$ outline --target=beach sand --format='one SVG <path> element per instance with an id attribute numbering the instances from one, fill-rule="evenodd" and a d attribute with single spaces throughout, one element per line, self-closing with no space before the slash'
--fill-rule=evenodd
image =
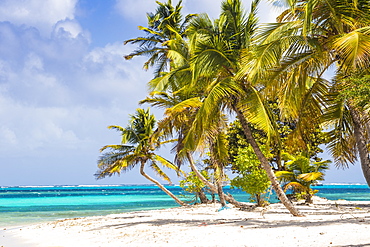
<path id="1" fill-rule="evenodd" d="M 306 246 L 370 246 L 370 202 L 336 201 L 329 201 L 325 199 L 315 198 L 315 203 L 310 205 L 296 204 L 300 211 L 306 215 L 305 217 L 292 217 L 282 204 L 273 204 L 266 208 L 256 208 L 244 211 L 232 207 L 219 211 L 220 204 L 198 205 L 194 206 L 159 210 L 144 211 L 93 217 L 60 220 L 53 222 L 9 229 L 1 229 L 0 246 L 9 247 L 19 247 L 26 246 L 30 247 L 59 246 L 69 247 L 146 246 L 265 246 Z"/>

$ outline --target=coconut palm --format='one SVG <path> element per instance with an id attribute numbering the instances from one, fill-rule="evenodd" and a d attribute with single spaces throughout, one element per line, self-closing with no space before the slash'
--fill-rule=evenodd
<path id="1" fill-rule="evenodd" d="M 203 90 L 202 105 L 198 112 L 190 133 L 202 133 L 197 135 L 189 134 L 185 140 L 186 148 L 193 149 L 201 143 L 201 137 L 221 120 L 216 116 L 222 116 L 218 113 L 227 110 L 234 112 L 240 121 L 248 142 L 252 147 L 266 172 L 279 198 L 293 215 L 301 215 L 287 198 L 280 186 L 268 161 L 261 151 L 252 134 L 247 121 L 252 122 L 265 131 L 271 140 L 278 141 L 278 135 L 274 128 L 274 124 L 261 92 L 261 85 L 254 84 L 239 75 L 241 68 L 241 59 L 251 48 L 257 26 L 256 9 L 258 1 L 253 2 L 250 14 L 246 17 L 242 9 L 241 2 L 237 0 L 222 1 L 222 12 L 219 19 L 212 22 L 207 15 L 201 15 L 193 19 L 189 27 L 189 35 L 192 53 L 191 66 L 193 73 L 192 87 L 199 91 Z"/>
<path id="2" fill-rule="evenodd" d="M 184 139 L 188 134 L 197 111 L 202 103 L 196 98 L 185 99 L 181 94 L 172 94 L 155 92 L 150 95 L 152 96 L 140 102 L 143 103 L 149 103 L 154 106 L 166 108 L 165 117 L 158 122 L 158 127 L 163 133 L 167 133 L 168 137 L 176 136 L 176 141 L 173 150 L 176 153 L 175 160 L 179 168 L 186 161 L 188 161 L 191 169 L 194 173 L 213 193 L 217 193 L 222 203 L 223 203 L 223 197 L 228 202 L 238 207 L 243 207 L 247 206 L 246 204 L 236 201 L 232 196 L 224 194 L 222 188 L 222 180 L 224 176 L 224 167 L 226 164 L 227 155 L 226 153 L 225 140 L 220 129 L 215 131 L 219 132 L 216 136 L 216 138 L 209 135 L 203 135 L 203 144 L 202 151 L 204 152 L 205 149 L 209 150 L 211 161 L 211 168 L 215 170 L 217 186 L 216 186 L 205 178 L 197 168 L 193 159 L 192 151 L 184 148 Z M 203 193 L 199 193 L 202 202 L 207 202 L 208 201 Z"/>
<path id="3" fill-rule="evenodd" d="M 222 120 L 224 110 L 235 112 L 242 125 L 248 140 L 268 175 L 277 194 L 280 199 L 293 215 L 301 215 L 287 198 L 280 186 L 266 158 L 253 138 L 247 122 L 253 122 L 266 132 L 270 140 L 279 141 L 269 114 L 262 97 L 260 85 L 252 84 L 243 77 L 241 78 L 237 76 L 241 67 L 240 60 L 249 49 L 256 31 L 257 25 L 256 11 L 258 0 L 253 2 L 251 12 L 248 16 L 245 16 L 240 0 L 227 0 L 222 3 L 222 15 L 213 23 L 205 14 L 193 19 L 187 30 L 190 46 L 189 50 L 191 55 L 189 66 L 179 67 L 188 76 L 180 77 L 187 79 L 190 73 L 191 79 L 180 88 L 188 94 L 187 100 L 172 108 L 186 107 L 189 102 L 200 104 L 191 127 L 185 136 L 183 149 L 188 155 L 190 151 L 195 151 L 203 148 L 203 139 L 215 136 L 214 129 L 218 129 Z M 162 78 L 156 78 L 155 84 L 160 85 L 173 79 L 174 67 L 171 63 L 171 70 Z M 166 50 L 163 54 L 168 58 L 174 55 Z M 175 40 L 169 40 L 166 44 L 170 45 Z M 170 62 L 177 61 L 172 57 Z M 140 55 L 145 53 L 136 53 Z"/>
<path id="4" fill-rule="evenodd" d="M 144 69 L 155 66 L 154 76 L 157 77 L 168 68 L 170 60 L 168 56 L 168 41 L 174 39 L 177 34 L 184 36 L 187 25 L 194 15 L 192 14 L 187 15 L 184 20 L 181 11 L 182 7 L 181 5 L 182 1 L 180 0 L 176 6 L 172 6 L 172 1 L 168 0 L 167 3 L 162 3 L 157 1 L 158 6 L 155 13 L 147 13 L 148 27 L 139 26 L 139 29 L 144 31 L 147 35 L 146 37 L 139 37 L 127 40 L 123 44 L 136 44 L 140 47 L 130 54 L 125 56 L 125 59 L 131 59 L 136 56 L 149 56 L 149 58 L 144 65 Z"/>
<path id="5" fill-rule="evenodd" d="M 320 108 L 326 110 L 324 118 L 325 123 L 333 130 L 329 132 L 331 142 L 328 147 L 335 160 L 335 164 L 339 166 L 345 166 L 356 161 L 357 153 L 359 154 L 363 171 L 368 184 L 370 185 L 370 153 L 367 147 L 368 141 L 364 138 L 368 133 L 366 126 L 368 125 L 367 114 L 354 106 L 350 100 L 343 100 L 338 97 L 338 84 L 351 83 L 347 78 L 356 74 L 367 73 L 370 63 L 370 18 L 369 14 L 370 8 L 368 1 L 344 1 L 340 0 L 318 1 L 280 1 L 290 4 L 291 8 L 283 12 L 278 18 L 279 23 L 267 26 L 261 36 L 263 47 L 257 60 L 259 64 L 264 64 L 266 68 L 274 71 L 272 79 L 280 78 L 289 92 L 293 92 L 292 88 L 299 88 L 300 82 L 306 82 L 310 77 L 312 81 L 323 80 L 322 76 L 330 66 L 336 66 L 335 79 L 326 85 L 332 91 L 331 95 L 327 94 L 327 101 L 320 97 L 310 101 L 318 106 L 316 111 L 305 115 L 310 115 L 310 120 L 306 124 L 301 120 L 302 126 L 312 126 L 312 118 L 316 124 L 321 120 Z M 301 114 L 294 116 L 293 107 L 285 107 L 295 99 L 284 98 L 281 102 L 282 109 L 287 109 L 286 115 L 290 117 L 298 117 L 302 120 L 308 119 Z M 260 78 L 259 74 L 254 78 Z M 282 96 L 284 91 L 280 90 Z"/>
<path id="6" fill-rule="evenodd" d="M 154 106 L 166 109 L 165 112 L 165 118 L 159 122 L 159 128 L 165 133 L 172 135 L 174 131 L 177 136 L 177 141 L 173 150 L 176 152 L 175 160 L 180 167 L 186 159 L 188 161 L 192 170 L 199 179 L 210 188 L 213 193 L 218 193 L 221 200 L 225 197 L 228 202 L 240 207 L 245 206 L 243 203 L 238 202 L 233 198 L 223 193 L 221 186 L 216 187 L 205 178 L 197 169 L 193 160 L 192 154 L 192 150 L 184 148 L 184 139 L 189 132 L 190 127 L 196 113 L 202 103 L 199 96 L 201 93 L 189 90 L 188 86 L 192 76 L 190 68 L 190 61 L 191 57 L 187 41 L 178 33 L 172 29 L 174 39 L 167 42 L 168 46 L 167 56 L 171 62 L 171 70 L 167 72 L 162 72 L 161 75 L 155 78 L 149 82 L 149 86 L 152 91 L 149 98 L 148 97 L 140 103 L 148 103 Z M 207 135 L 203 135 L 204 143 L 208 143 L 208 146 L 213 146 L 214 138 L 205 138 Z M 205 195 L 199 194 L 200 198 L 205 202 L 207 201 Z M 218 166 L 217 170 L 219 175 L 223 174 L 223 170 Z"/>
<path id="7" fill-rule="evenodd" d="M 128 126 L 125 128 L 113 125 L 108 127 L 109 129 L 113 129 L 121 132 L 122 139 L 121 144 L 115 145 L 106 145 L 100 151 L 105 153 L 98 158 L 98 167 L 99 169 L 96 175 L 98 179 L 129 171 L 139 164 L 140 168 L 140 174 L 163 190 L 167 194 L 176 201 L 180 206 L 187 205 L 179 199 L 171 192 L 160 183 L 145 172 L 145 167 L 149 166 L 158 176 L 171 183 L 170 179 L 157 164 L 177 171 L 177 167 L 164 158 L 153 152 L 158 149 L 161 143 L 158 138 L 159 134 L 155 133 L 157 138 L 153 139 L 156 121 L 154 115 L 151 114 L 149 110 L 137 109 L 136 113 L 132 115 Z"/>
<path id="8" fill-rule="evenodd" d="M 297 196 L 301 196 L 305 199 L 306 203 L 312 203 L 312 197 L 316 191 L 311 190 L 311 185 L 315 184 L 316 182 L 324 180 L 324 174 L 325 170 L 329 169 L 329 165 L 330 161 L 310 162 L 310 159 L 303 155 L 293 156 L 286 153 L 284 155 L 284 159 L 290 160 L 286 162 L 287 171 L 280 171 L 276 172 L 276 175 L 279 180 L 285 183 L 284 188 L 285 191 L 293 187 L 293 191 Z"/>

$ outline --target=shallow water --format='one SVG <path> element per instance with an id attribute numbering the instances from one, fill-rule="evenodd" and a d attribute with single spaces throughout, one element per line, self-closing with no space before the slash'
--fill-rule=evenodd
<path id="1" fill-rule="evenodd" d="M 178 206 L 175 202 L 162 191 L 154 185 L 118 185 L 116 186 L 61 186 L 27 187 L 6 187 L 0 188 L 0 227 L 5 227 L 50 221 L 58 219 L 102 215 L 125 212 L 154 209 L 168 208 Z M 326 185 L 314 187 L 319 190 L 317 195 L 332 200 L 344 199 L 345 200 L 351 200 L 370 201 L 370 188 L 366 185 Z M 237 200 L 247 202 L 249 201 L 249 196 L 242 191 L 225 187 L 225 192 L 233 195 Z M 165 186 L 176 195 L 185 200 L 193 200 L 192 196 L 186 193 L 179 186 Z M 277 202 L 276 196 L 271 193 L 269 198 L 270 202 Z"/>

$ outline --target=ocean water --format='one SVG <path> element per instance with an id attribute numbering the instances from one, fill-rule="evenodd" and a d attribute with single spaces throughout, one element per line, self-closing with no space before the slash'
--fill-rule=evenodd
<path id="1" fill-rule="evenodd" d="M 0 227 L 6 227 L 51 221 L 59 219 L 102 215 L 143 210 L 169 208 L 178 206 L 173 200 L 157 187 L 153 185 L 117 185 L 115 186 L 53 186 L 31 187 L 0 187 Z M 320 191 L 316 195 L 332 200 L 351 200 L 370 201 L 370 188 L 366 185 L 325 185 L 314 187 Z M 165 186 L 172 192 L 184 200 L 191 201 L 194 197 L 186 193 L 179 186 Z M 225 192 L 233 195 L 237 200 L 247 202 L 249 201 L 249 196 L 245 193 L 239 190 L 225 187 Z M 272 192 L 269 196 L 270 202 L 278 202 L 276 197 Z"/>

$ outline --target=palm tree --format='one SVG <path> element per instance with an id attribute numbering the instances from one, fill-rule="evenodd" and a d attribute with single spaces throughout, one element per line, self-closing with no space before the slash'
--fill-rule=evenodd
<path id="1" fill-rule="evenodd" d="M 260 64 L 267 60 L 271 63 L 264 63 L 268 69 L 274 69 L 273 78 L 286 78 L 280 80 L 285 83 L 285 87 L 291 92 L 293 87 L 312 78 L 311 81 L 323 81 L 322 76 L 330 66 L 336 66 L 335 80 L 326 83 L 326 87 L 330 88 L 331 94 L 321 94 L 327 97 L 326 101 L 321 97 L 311 101 L 316 104 L 316 110 L 311 116 L 316 122 L 324 119 L 325 123 L 333 130 L 329 132 L 331 142 L 328 147 L 334 158 L 336 166 L 345 166 L 356 161 L 358 152 L 366 180 L 370 186 L 370 152 L 367 147 L 368 141 L 364 138 L 367 134 L 368 114 L 355 107 L 350 101 L 339 98 L 338 84 L 351 83 L 347 78 L 354 75 L 367 73 L 370 65 L 370 18 L 369 14 L 370 6 L 367 1 L 344 1 L 340 0 L 318 1 L 308 0 L 310 1 L 281 1 L 290 4 L 291 8 L 283 12 L 278 18 L 279 23 L 267 26 L 261 37 L 265 49 L 261 49 L 259 60 Z M 280 107 L 291 110 L 291 108 L 282 103 Z M 294 112 L 287 112 L 287 116 L 294 117 Z M 327 109 L 323 119 L 319 116 Z M 300 120 L 308 119 L 300 114 Z M 287 99 L 284 103 L 292 102 L 292 99 Z M 306 124 L 301 125 L 310 126 L 311 120 Z"/>
<path id="2" fill-rule="evenodd" d="M 271 140 L 278 141 L 278 136 L 274 128 L 274 124 L 261 92 L 261 85 L 253 84 L 244 76 L 240 77 L 239 73 L 241 69 L 240 59 L 251 49 L 257 26 L 256 9 L 258 1 L 253 2 L 250 14 L 246 18 L 243 12 L 240 1 L 236 0 L 227 0 L 222 2 L 222 12 L 220 18 L 212 22 L 205 14 L 194 18 L 189 28 L 189 33 L 191 48 L 194 54 L 191 65 L 193 73 L 193 81 L 191 86 L 197 91 L 203 91 L 202 105 L 198 112 L 190 133 L 197 133 L 197 135 L 189 134 L 185 140 L 187 144 L 186 148 L 193 149 L 202 141 L 201 137 L 216 126 L 220 119 L 216 116 L 222 116 L 218 113 L 227 109 L 233 111 L 241 123 L 247 139 L 256 154 L 267 174 L 280 200 L 294 216 L 300 216 L 299 212 L 288 199 L 280 186 L 268 161 L 261 151 L 252 134 L 247 121 L 255 123 L 258 127 L 265 131 Z"/>
<path id="3" fill-rule="evenodd" d="M 326 161 L 315 162 L 311 163 L 309 158 L 303 155 L 293 156 L 286 153 L 284 155 L 284 159 L 289 160 L 286 164 L 287 168 L 287 171 L 280 171 L 276 172 L 276 176 L 277 176 L 279 180 L 285 182 L 284 189 L 285 191 L 292 187 L 296 195 L 301 195 L 306 201 L 306 203 L 312 203 L 312 197 L 316 191 L 311 190 L 311 185 L 319 181 L 323 180 L 324 175 L 324 171 L 328 169 L 330 161 L 326 160 Z"/>
<path id="4" fill-rule="evenodd" d="M 183 206 L 187 204 L 183 202 L 156 180 L 148 175 L 145 171 L 145 166 L 148 165 L 158 176 L 171 183 L 170 179 L 162 170 L 158 165 L 158 163 L 165 167 L 175 170 L 177 170 L 177 167 L 164 158 L 154 153 L 155 150 L 158 149 L 161 143 L 158 138 L 158 133 L 156 133 L 156 139 L 153 139 L 155 125 L 156 123 L 154 115 L 150 114 L 150 110 L 137 109 L 136 113 L 132 115 L 129 124 L 125 129 L 120 126 L 109 126 L 108 128 L 121 132 L 122 140 L 120 145 L 107 145 L 102 148 L 103 155 L 99 157 L 98 164 L 99 169 L 96 175 L 98 179 L 129 171 L 139 164 L 140 166 L 140 174 L 163 190 L 167 194 L 176 201 L 179 205 Z"/>
<path id="5" fill-rule="evenodd" d="M 168 54 L 169 49 L 168 46 L 168 42 L 176 37 L 176 35 L 184 36 L 187 25 L 194 15 L 190 14 L 183 19 L 181 12 L 182 7 L 181 5 L 182 1 L 180 0 L 176 6 L 172 6 L 172 1 L 168 0 L 168 3 L 162 3 L 157 1 L 158 6 L 155 13 L 147 13 L 148 23 L 148 27 L 139 26 L 139 29 L 144 31 L 148 35 L 145 37 L 139 37 L 127 40 L 123 44 L 138 44 L 139 48 L 130 54 L 125 56 L 125 59 L 131 59 L 136 56 L 149 56 L 149 58 L 144 65 L 144 69 L 155 66 L 154 76 L 157 77 L 168 68 L 170 60 Z"/>
<path id="6" fill-rule="evenodd" d="M 213 130 L 219 128 L 220 122 L 224 115 L 222 112 L 227 109 L 235 112 L 242 125 L 248 140 L 268 175 L 277 194 L 280 199 L 293 215 L 301 215 L 287 198 L 275 177 L 270 165 L 254 140 L 248 125 L 248 121 L 253 122 L 266 132 L 271 139 L 278 140 L 273 124 L 269 116 L 268 110 L 265 106 L 259 85 L 254 85 L 237 75 L 241 67 L 240 58 L 244 56 L 244 52 L 249 50 L 255 34 L 257 25 L 256 10 L 259 0 L 253 1 L 250 15 L 244 16 L 240 0 L 227 0 L 222 3 L 222 13 L 219 19 L 213 23 L 205 14 L 193 19 L 186 32 L 188 36 L 190 45 L 189 50 L 190 57 L 189 62 L 178 68 L 188 76 L 182 77 L 187 79 L 189 74 L 193 77 L 179 89 L 187 93 L 186 103 L 180 102 L 180 106 L 187 107 L 187 103 L 199 102 L 201 105 L 197 111 L 193 122 L 183 141 L 183 149 L 191 161 L 188 153 L 202 148 L 202 142 L 207 137 L 215 136 Z M 173 78 L 174 67 L 172 62 L 176 62 L 172 53 L 167 49 L 175 40 L 167 40 L 165 49 L 161 54 L 170 59 L 171 65 L 170 71 L 163 77 L 158 73 L 153 84 L 158 85 Z M 179 76 L 175 82 L 183 81 Z M 182 35 L 175 35 L 176 39 Z M 145 54 L 140 52 L 136 55 Z"/>
<path id="7" fill-rule="evenodd" d="M 149 97 L 139 103 L 148 103 L 154 106 L 166 109 L 165 114 L 165 118 L 159 122 L 159 128 L 165 133 L 172 135 L 175 131 L 177 134 L 176 144 L 173 149 L 176 154 L 175 160 L 179 167 L 180 167 L 186 159 L 189 162 L 191 169 L 200 180 L 209 187 L 213 193 L 218 193 L 222 202 L 224 197 L 229 202 L 239 207 L 247 206 L 237 201 L 232 197 L 224 194 L 221 186 L 216 187 L 205 178 L 198 170 L 195 165 L 192 155 L 192 150 L 184 148 L 184 139 L 187 135 L 195 116 L 201 104 L 200 97 L 196 96 L 200 93 L 190 91 L 188 85 L 191 78 L 190 62 L 191 56 L 186 38 L 181 35 L 172 29 L 174 39 L 167 42 L 168 46 L 167 56 L 171 62 L 171 70 L 168 72 L 162 72 L 161 75 L 155 78 L 149 82 L 149 86 L 152 91 Z M 212 146 L 213 138 L 204 138 L 205 142 Z M 207 201 L 206 195 L 202 194 L 197 195 L 205 202 Z M 217 174 L 223 174 L 223 170 L 217 169 Z"/>
<path id="8" fill-rule="evenodd" d="M 176 141 L 173 150 L 176 153 L 175 160 L 179 168 L 187 160 L 189 163 L 191 169 L 198 178 L 214 193 L 219 194 L 220 201 L 224 205 L 223 198 L 228 202 L 240 208 L 247 206 L 245 203 L 238 202 L 230 195 L 224 194 L 222 188 L 222 181 L 224 174 L 223 168 L 226 163 L 226 155 L 225 138 L 223 137 L 221 132 L 217 134 L 215 139 L 208 135 L 204 135 L 203 143 L 209 143 L 201 149 L 209 148 L 210 150 L 212 163 L 211 165 L 216 171 L 216 178 L 217 186 L 216 186 L 205 178 L 198 170 L 193 159 L 192 151 L 184 148 L 184 138 L 188 135 L 195 116 L 201 104 L 200 100 L 195 98 L 185 99 L 181 93 L 170 94 L 162 92 L 153 92 L 150 97 L 140 102 L 141 103 L 149 103 L 153 106 L 162 107 L 166 108 L 165 116 L 158 124 L 158 128 L 169 137 L 176 135 Z M 203 203 L 208 201 L 204 193 L 198 193 Z"/>

